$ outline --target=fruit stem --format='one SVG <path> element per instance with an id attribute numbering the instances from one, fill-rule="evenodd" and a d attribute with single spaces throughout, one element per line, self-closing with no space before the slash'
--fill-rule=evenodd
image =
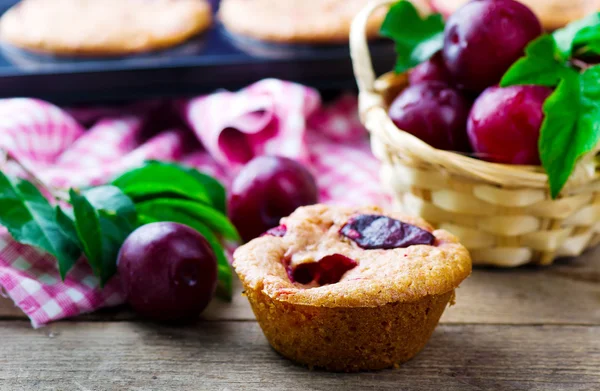
<path id="1" fill-rule="evenodd" d="M 45 190 L 50 194 L 58 201 L 62 201 L 69 202 L 69 196 L 67 192 L 63 190 L 55 188 L 49 185 L 44 182 L 34 174 L 32 169 L 31 169 L 11 152 L 7 150 L 0 149 L 1 157 L 0 161 L 3 167 L 11 161 L 15 164 L 27 175 L 29 180 L 37 187 L 41 188 Z"/>

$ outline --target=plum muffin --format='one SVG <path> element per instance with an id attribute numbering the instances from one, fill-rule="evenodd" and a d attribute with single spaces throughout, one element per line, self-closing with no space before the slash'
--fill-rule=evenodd
<path id="1" fill-rule="evenodd" d="M 246 296 L 269 343 L 282 355 L 305 365 L 336 371 L 355 371 L 387 368 L 411 359 L 425 346 L 448 303 L 454 301 L 454 290 L 471 273 L 471 260 L 468 252 L 454 236 L 443 230 L 434 230 L 422 220 L 396 213 L 386 213 L 378 207 L 347 208 L 324 205 L 300 207 L 277 227 L 237 249 L 234 255 L 234 267 L 244 286 Z"/>

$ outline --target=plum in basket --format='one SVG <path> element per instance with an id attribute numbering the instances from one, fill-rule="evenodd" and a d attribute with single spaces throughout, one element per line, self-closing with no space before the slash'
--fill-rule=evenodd
<path id="1" fill-rule="evenodd" d="M 398 128 L 412 134 L 435 148 L 463 152 L 468 152 L 470 148 L 466 132 L 466 123 L 471 103 L 458 91 L 441 82 L 428 82 L 410 86 L 403 90 L 390 106 L 388 114 Z"/>
<path id="2" fill-rule="evenodd" d="M 446 66 L 456 86 L 474 92 L 479 92 L 499 82 L 502 76 L 515 61 L 523 55 L 526 45 L 542 33 L 542 28 L 540 22 L 533 12 L 526 6 L 514 0 L 472 0 L 464 5 L 449 17 L 444 32 L 444 42 L 443 55 Z"/>
<path id="3" fill-rule="evenodd" d="M 542 108 L 546 98 L 553 92 L 550 88 L 539 86 L 513 86 L 508 88 L 492 87 L 484 91 L 475 102 L 469 116 L 467 131 L 472 145 L 477 157 L 493 162 L 512 164 L 539 165 L 540 161 L 538 149 L 538 144 L 540 129 L 544 116 Z"/>

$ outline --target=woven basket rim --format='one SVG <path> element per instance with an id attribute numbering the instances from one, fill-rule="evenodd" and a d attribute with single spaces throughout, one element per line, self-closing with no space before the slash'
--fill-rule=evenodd
<path id="1" fill-rule="evenodd" d="M 380 7 L 392 4 L 396 0 L 372 0 L 357 15 L 352 24 L 350 36 L 350 47 L 355 76 L 359 89 L 359 110 L 361 121 L 373 136 L 379 137 L 389 149 L 411 159 L 415 164 L 434 167 L 450 174 L 459 175 L 495 185 L 507 187 L 544 189 L 548 191 L 548 177 L 542 166 L 500 164 L 481 160 L 455 152 L 436 149 L 411 134 L 399 129 L 387 114 L 387 108 L 383 95 L 386 90 L 399 84 L 406 84 L 406 74 L 396 74 L 390 71 L 376 79 L 365 33 L 366 23 L 370 14 Z M 600 182 L 596 155 L 600 149 L 600 142 L 593 150 L 580 159 L 561 194 L 576 192 Z"/>

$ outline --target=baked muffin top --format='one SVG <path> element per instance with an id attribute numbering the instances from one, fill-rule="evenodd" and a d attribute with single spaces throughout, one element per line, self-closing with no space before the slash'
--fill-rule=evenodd
<path id="1" fill-rule="evenodd" d="M 392 302 L 407 302 L 416 301 L 428 295 L 442 294 L 456 288 L 471 272 L 471 261 L 468 251 L 459 243 L 457 238 L 444 230 L 435 230 L 421 219 L 407 216 L 399 213 L 384 213 L 382 209 L 374 206 L 353 208 L 324 205 L 314 205 L 300 208 L 288 217 L 283 219 L 279 228 L 240 247 L 234 254 L 234 268 L 247 288 L 261 290 L 270 297 L 289 303 L 330 307 L 370 307 L 379 306 Z M 422 229 L 410 229 L 430 238 L 432 244 L 419 244 L 396 248 L 382 248 L 364 249 L 350 237 L 354 231 L 348 229 L 354 220 L 363 215 L 374 217 L 383 216 L 416 226 Z M 308 264 L 331 259 L 334 253 L 341 263 L 341 274 L 329 283 L 321 284 L 306 275 Z"/>
<path id="2" fill-rule="evenodd" d="M 348 41 L 350 26 L 354 16 L 367 4 L 369 0 L 321 0 L 317 1 L 295 0 L 222 0 L 219 13 L 221 20 L 228 30 L 235 33 L 263 40 L 286 43 L 336 43 Z M 376 37 L 386 12 L 382 9 L 371 18 L 367 29 L 369 37 Z"/>
<path id="3" fill-rule="evenodd" d="M 88 56 L 123 55 L 161 49 L 177 45 L 192 36 L 208 28 L 212 20 L 211 5 L 205 0 L 23 0 L 6 12 L 0 20 L 0 35 L 1 39 L 15 46 L 34 51 L 59 55 L 81 55 Z"/>

